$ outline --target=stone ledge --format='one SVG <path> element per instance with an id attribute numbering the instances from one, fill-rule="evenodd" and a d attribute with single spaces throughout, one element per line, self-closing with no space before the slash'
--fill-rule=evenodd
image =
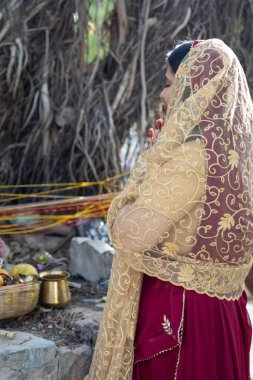
<path id="1" fill-rule="evenodd" d="M 82 380 L 88 372 L 92 356 L 92 349 L 88 345 L 83 344 L 73 350 L 61 347 L 57 348 L 54 342 L 33 335 L 28 333 L 18 332 L 15 340 L 0 339 L 0 380 Z"/>
<path id="2" fill-rule="evenodd" d="M 59 348 L 58 363 L 58 375 L 57 380 L 83 380 L 84 377 L 88 372 L 91 362 L 93 351 L 90 347 L 84 344 L 74 350 L 72 350 L 65 348 Z"/>

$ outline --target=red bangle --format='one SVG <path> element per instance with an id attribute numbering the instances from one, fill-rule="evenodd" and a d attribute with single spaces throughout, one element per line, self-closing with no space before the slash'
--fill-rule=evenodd
<path id="1" fill-rule="evenodd" d="M 149 128 L 147 132 L 147 137 L 152 138 L 154 136 L 153 129 L 151 128 Z"/>
<path id="2" fill-rule="evenodd" d="M 155 126 L 161 130 L 162 126 L 163 128 L 164 120 L 161 118 L 157 119 L 155 122 Z"/>

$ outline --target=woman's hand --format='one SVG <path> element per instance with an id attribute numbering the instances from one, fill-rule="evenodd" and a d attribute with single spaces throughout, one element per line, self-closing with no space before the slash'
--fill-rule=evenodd
<path id="1" fill-rule="evenodd" d="M 164 125 L 164 123 L 165 117 L 161 118 L 160 118 L 155 121 L 155 128 L 149 128 L 147 132 L 147 136 L 148 148 L 149 148 L 154 145 L 161 130 Z"/>

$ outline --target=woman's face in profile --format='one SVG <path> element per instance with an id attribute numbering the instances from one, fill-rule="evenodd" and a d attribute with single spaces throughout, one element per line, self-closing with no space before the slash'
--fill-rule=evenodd
<path id="1" fill-rule="evenodd" d="M 167 113 L 170 105 L 171 95 L 171 87 L 173 83 L 175 76 L 175 74 L 172 69 L 170 65 L 168 65 L 168 66 L 165 73 L 165 87 L 160 94 L 160 98 L 164 105 L 166 109 L 166 111 Z"/>

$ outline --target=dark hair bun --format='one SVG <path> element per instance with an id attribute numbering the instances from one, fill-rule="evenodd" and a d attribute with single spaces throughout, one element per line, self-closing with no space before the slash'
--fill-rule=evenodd
<path id="1" fill-rule="evenodd" d="M 192 40 L 185 40 L 187 41 L 183 41 L 176 45 L 176 46 L 173 50 L 168 52 L 166 56 L 166 63 L 170 65 L 175 74 L 180 64 L 184 58 L 189 52 L 192 46 L 193 42 Z"/>

